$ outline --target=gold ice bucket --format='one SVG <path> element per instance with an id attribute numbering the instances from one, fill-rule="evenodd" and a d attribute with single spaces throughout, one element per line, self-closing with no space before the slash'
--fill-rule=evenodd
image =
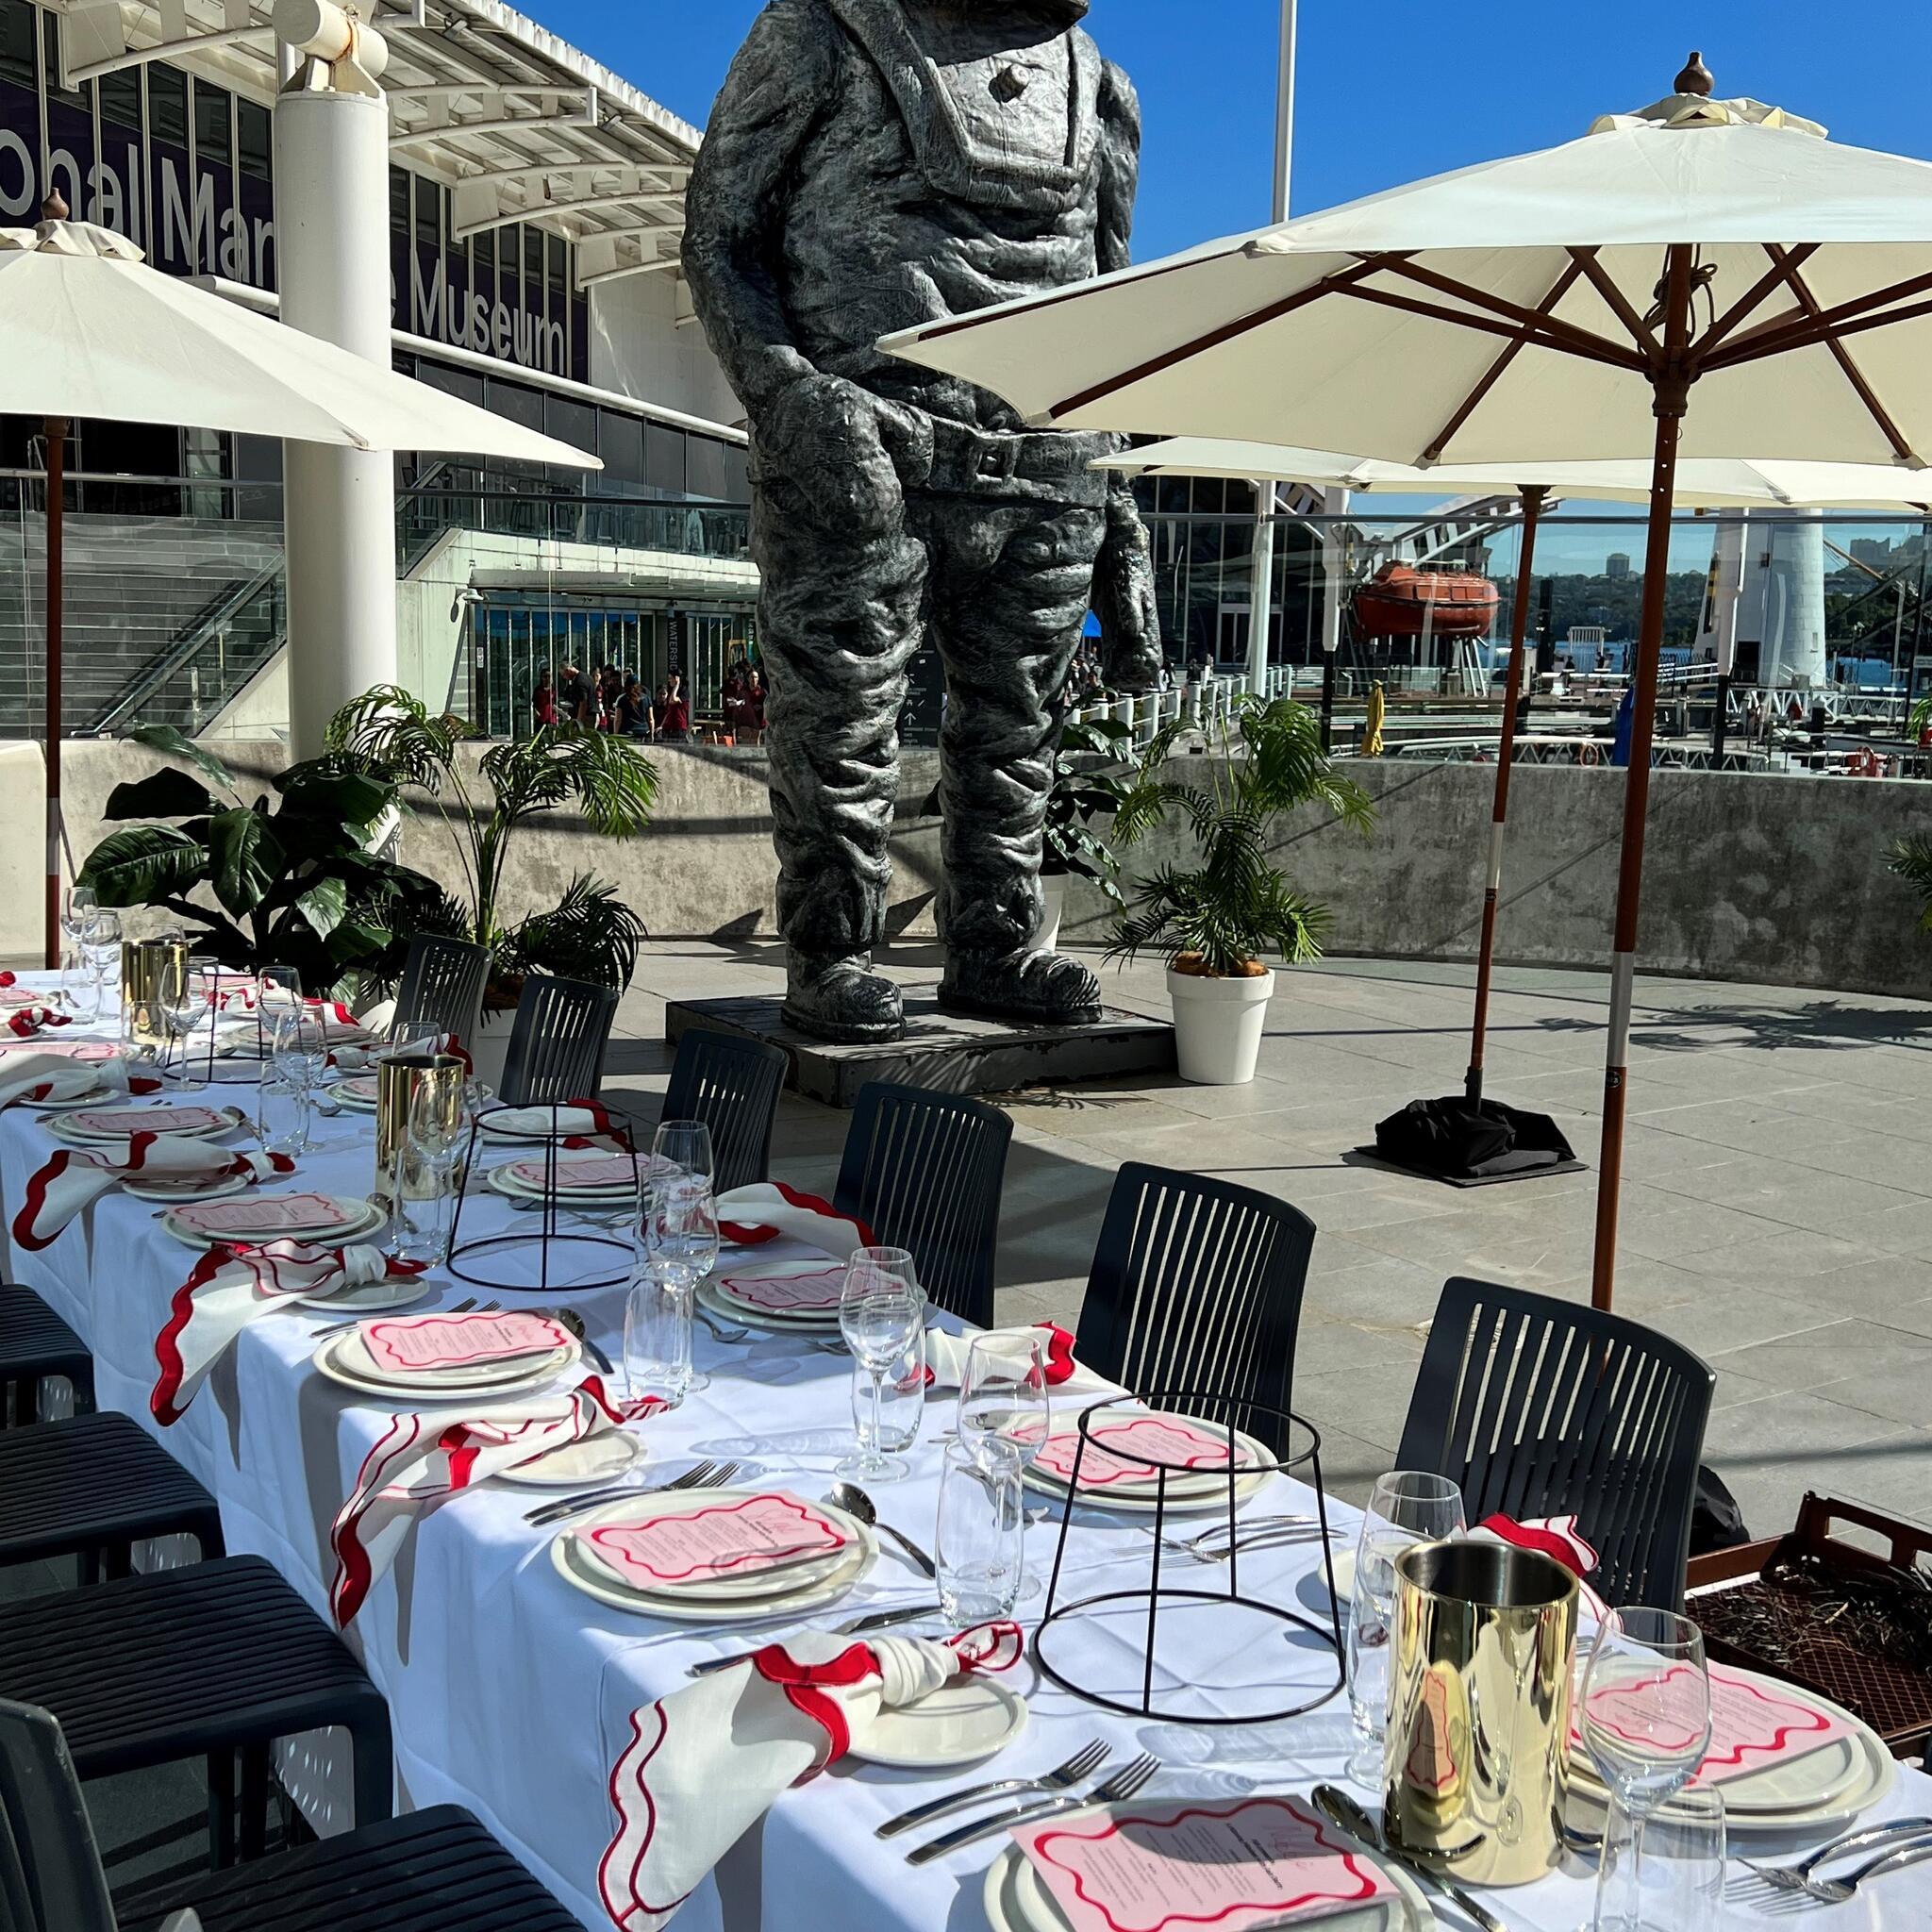
<path id="1" fill-rule="evenodd" d="M 124 1040 L 142 1044 L 164 1044 L 169 1037 L 159 1001 L 171 966 L 185 972 L 192 952 L 187 940 L 155 940 L 123 942 L 121 950 L 122 1028 Z"/>
<path id="2" fill-rule="evenodd" d="M 1484 1542 L 1458 1541 L 1419 1545 L 1397 1559 L 1385 1766 L 1385 1825 L 1391 1843 L 1457 1880 L 1481 1887 L 1533 1883 L 1559 1863 L 1569 1781 L 1570 1707 L 1580 1594 L 1574 1574 L 1541 1553 Z"/>
<path id="3" fill-rule="evenodd" d="M 375 1187 L 391 1207 L 410 1187 L 409 1164 L 406 1158 L 411 1111 L 418 1090 L 427 1083 L 434 1091 L 436 1107 L 450 1125 L 460 1116 L 467 1072 L 464 1062 L 456 1057 L 423 1051 L 399 1053 L 382 1058 L 377 1064 Z"/>

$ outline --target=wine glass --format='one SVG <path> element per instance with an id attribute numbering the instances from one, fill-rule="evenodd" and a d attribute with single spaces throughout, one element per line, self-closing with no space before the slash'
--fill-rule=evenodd
<path id="1" fill-rule="evenodd" d="M 839 1325 L 849 1349 L 871 1379 L 871 1441 L 860 1439 L 856 1454 L 837 1464 L 836 1474 L 870 1481 L 896 1480 L 909 1473 L 905 1458 L 884 1454 L 880 1445 L 884 1379 L 912 1344 L 924 1319 L 924 1297 L 917 1282 L 912 1255 L 901 1248 L 861 1247 L 850 1256 L 841 1292 Z"/>
<path id="2" fill-rule="evenodd" d="M 1046 1339 L 1036 1330 L 984 1333 L 973 1339 L 961 1378 L 958 1418 L 958 1436 L 991 1474 L 1019 1476 L 1039 1457 L 1052 1431 Z M 1017 1584 L 1017 1601 L 1039 1596 L 1041 1585 L 1023 1570 Z"/>
<path id="3" fill-rule="evenodd" d="M 1394 1472 L 1376 1480 L 1362 1524 L 1357 1548 L 1348 1638 L 1347 1678 L 1357 1746 L 1347 1768 L 1351 1778 L 1373 1789 L 1380 1787 L 1388 1716 L 1388 1649 L 1393 1622 L 1397 1559 L 1417 1544 L 1452 1539 L 1467 1528 L 1460 1486 L 1447 1477 L 1423 1472 Z"/>
<path id="4" fill-rule="evenodd" d="M 189 1041 L 209 1013 L 214 983 L 205 963 L 175 951 L 167 956 L 160 972 L 158 1000 L 173 1055 L 178 1052 L 177 1078 L 184 1087 L 188 1084 Z"/>
<path id="5" fill-rule="evenodd" d="M 710 1133 L 705 1123 L 691 1121 L 666 1121 L 657 1125 L 652 1141 L 650 1171 L 656 1173 L 673 1169 L 711 1181 L 715 1173 Z"/>
<path id="6" fill-rule="evenodd" d="M 1712 1724 L 1710 1687 L 1702 1632 L 1694 1622 L 1677 1613 L 1644 1607 L 1609 1611 L 1600 1625 L 1584 1681 L 1576 1728 L 1607 1791 L 1631 1820 L 1628 1857 L 1606 1858 L 1600 1868 L 1595 1920 L 1596 1932 L 1648 1932 L 1642 1907 L 1642 1851 L 1646 1821 L 1693 1779 L 1707 1752 Z"/>
<path id="7" fill-rule="evenodd" d="M 716 1265 L 720 1244 L 717 1216 L 709 1177 L 680 1171 L 654 1174 L 646 1181 L 643 1243 L 651 1275 L 667 1292 L 678 1298 L 689 1318 L 698 1285 Z M 693 1367 L 685 1385 L 687 1392 L 700 1392 L 709 1386 L 709 1376 Z"/>
<path id="8" fill-rule="evenodd" d="M 76 949 L 84 947 L 91 941 L 92 922 L 99 908 L 94 890 L 77 885 L 68 887 L 63 896 L 60 923 L 61 929 L 70 944 Z"/>
<path id="9" fill-rule="evenodd" d="M 402 1220 L 413 1224 L 421 1217 L 425 1225 L 409 1225 L 407 1234 L 411 1257 L 440 1262 L 447 1256 L 446 1209 L 450 1204 L 452 1179 L 468 1136 L 460 1086 L 442 1079 L 426 1078 L 417 1081 L 411 1094 L 407 1132 L 409 1154 L 415 1169 L 416 1188 L 402 1190 Z"/>
<path id="10" fill-rule="evenodd" d="M 271 1045 L 279 1017 L 304 1005 L 303 982 L 298 970 L 289 965 L 264 963 L 258 969 L 247 991 L 252 996 L 259 1041 L 264 1045 Z M 248 1001 L 244 994 L 242 1010 L 246 1013 Z"/>
<path id="11" fill-rule="evenodd" d="M 320 1013 L 299 1001 L 266 1007 L 261 1017 L 268 1031 L 271 1060 L 286 1080 L 303 1094 L 305 1107 L 326 1071 L 329 1056 L 325 1028 Z"/>

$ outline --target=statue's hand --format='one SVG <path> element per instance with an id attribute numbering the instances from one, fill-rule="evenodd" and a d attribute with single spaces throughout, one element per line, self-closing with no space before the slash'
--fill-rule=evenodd
<path id="1" fill-rule="evenodd" d="M 1116 503 L 1111 508 L 1108 532 L 1096 567 L 1092 606 L 1102 624 L 1104 676 L 1110 687 L 1125 692 L 1142 692 L 1156 688 L 1164 658 L 1153 566 L 1146 531 L 1130 503 Z"/>
<path id="2" fill-rule="evenodd" d="M 931 464 L 931 427 L 918 413 L 879 398 L 842 377 L 817 375 L 799 379 L 780 391 L 760 413 L 755 425 L 762 467 L 775 469 L 798 491 L 810 512 L 826 522 L 883 531 L 893 527 L 904 513 L 904 478 L 924 475 Z"/>

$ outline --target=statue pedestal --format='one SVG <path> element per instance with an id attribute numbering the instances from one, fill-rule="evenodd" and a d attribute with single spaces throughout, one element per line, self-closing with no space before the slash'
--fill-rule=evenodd
<path id="1" fill-rule="evenodd" d="M 1123 1009 L 1105 1008 L 1098 1023 L 1078 1027 L 967 1018 L 940 1009 L 933 987 L 906 988 L 907 1032 L 899 1041 L 838 1046 L 811 1039 L 784 1024 L 778 995 L 674 1002 L 666 1009 L 666 1039 L 674 1044 L 691 1027 L 745 1034 L 781 1045 L 791 1060 L 788 1084 L 804 1096 L 849 1110 L 866 1082 L 885 1081 L 958 1094 L 984 1094 L 1042 1084 L 1149 1074 L 1174 1076 L 1176 1066 L 1174 1026 Z"/>

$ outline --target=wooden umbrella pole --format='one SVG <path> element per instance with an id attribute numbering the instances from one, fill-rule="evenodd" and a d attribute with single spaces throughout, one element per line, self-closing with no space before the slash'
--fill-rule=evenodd
<path id="1" fill-rule="evenodd" d="M 1486 1037 L 1491 984 L 1509 791 L 1523 685 L 1523 664 L 1527 638 L 1536 535 L 1547 491 L 1545 486 L 1527 486 L 1521 492 L 1524 522 L 1512 620 L 1511 655 L 1507 680 L 1495 784 L 1472 1040 L 1472 1056 L 1466 1078 L 1466 1097 L 1473 1107 L 1483 1100 Z"/>
<path id="2" fill-rule="evenodd" d="M 1592 1306 L 1608 1310 L 1613 1301 L 1627 1091 L 1628 1052 L 1659 665 L 1677 456 L 1690 385 L 1687 358 L 1692 249 L 1683 243 L 1669 247 L 1664 303 L 1666 312 L 1663 359 L 1652 377 L 1657 425 L 1615 925 L 1592 1286 Z"/>
<path id="3" fill-rule="evenodd" d="M 45 965 L 52 972 L 61 965 L 62 824 L 61 792 L 63 572 L 65 449 L 68 427 L 65 418 L 46 418 L 46 559 L 45 775 L 46 813 Z"/>

